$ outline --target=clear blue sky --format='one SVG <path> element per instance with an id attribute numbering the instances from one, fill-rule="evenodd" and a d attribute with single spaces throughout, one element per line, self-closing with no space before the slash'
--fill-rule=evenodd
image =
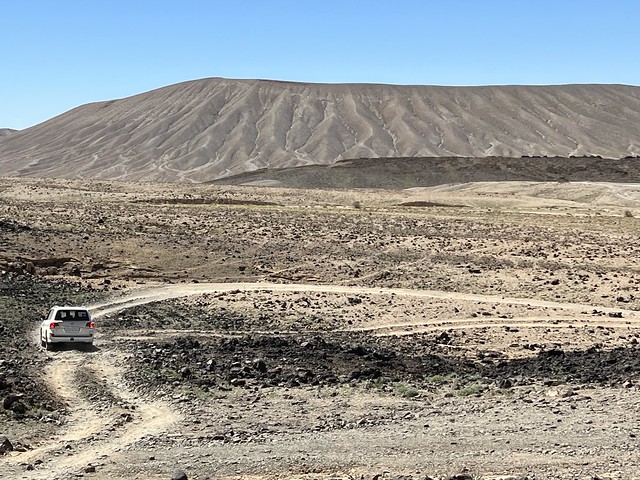
<path id="1" fill-rule="evenodd" d="M 351 82 L 440 85 L 612 83 L 640 85 L 640 39 L 637 28 L 640 11 L 639 0 L 403 0 L 153 0 L 13 0 L 0 4 L 0 127 L 25 128 L 86 103 L 124 97 L 174 83 L 203 77 L 260 78 L 313 82 Z"/>

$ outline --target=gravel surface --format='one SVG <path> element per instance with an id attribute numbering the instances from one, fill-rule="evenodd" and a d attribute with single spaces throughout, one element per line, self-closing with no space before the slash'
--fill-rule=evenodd
<path id="1" fill-rule="evenodd" d="M 443 479 L 447 478 L 612 479 L 637 478 L 637 395 L 640 382 L 637 220 L 619 206 L 582 202 L 579 216 L 566 205 L 551 213 L 545 200 L 534 213 L 513 207 L 399 208 L 401 193 L 291 191 L 193 186 L 189 199 L 214 195 L 235 200 L 224 203 L 136 202 L 140 199 L 183 198 L 185 187 L 103 183 L 56 183 L 32 180 L 0 183 L 0 334 L 0 475 L 9 478 L 171 478 L 181 471 L 189 478 L 286 478 Z M 51 304 L 88 304 L 96 316 L 98 334 L 94 348 L 44 352 L 33 334 Z M 353 206 L 354 194 L 366 205 Z"/>

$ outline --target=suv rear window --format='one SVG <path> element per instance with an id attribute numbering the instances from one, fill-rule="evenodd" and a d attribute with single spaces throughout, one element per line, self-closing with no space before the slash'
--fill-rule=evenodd
<path id="1" fill-rule="evenodd" d="M 85 310 L 58 310 L 55 317 L 55 320 L 67 321 L 74 320 L 89 320 L 89 313 Z"/>

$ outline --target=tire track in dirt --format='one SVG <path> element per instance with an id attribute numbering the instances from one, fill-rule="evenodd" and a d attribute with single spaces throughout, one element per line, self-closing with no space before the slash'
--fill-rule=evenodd
<path id="1" fill-rule="evenodd" d="M 80 440 L 94 436 L 98 433 L 98 439 L 90 445 L 84 445 L 67 460 L 55 460 L 56 471 L 71 470 L 81 468 L 101 458 L 109 457 L 124 448 L 146 437 L 152 437 L 161 433 L 180 420 L 180 416 L 168 405 L 160 401 L 149 401 L 126 387 L 123 379 L 125 372 L 124 368 L 120 366 L 126 362 L 125 356 L 119 352 L 108 349 L 101 349 L 93 363 L 99 362 L 99 370 L 105 382 L 107 392 L 115 397 L 119 402 L 130 407 L 126 409 L 119 407 L 110 406 L 103 418 L 107 420 L 106 428 L 91 431 L 83 428 L 90 435 Z M 86 417 L 81 417 L 81 426 L 85 423 Z M 130 416 L 131 420 L 123 419 L 123 415 Z M 101 438 L 100 433 L 106 433 L 106 438 Z M 79 362 L 83 364 L 82 357 Z"/>
<path id="2" fill-rule="evenodd" d="M 143 290 L 107 303 L 94 305 L 92 309 L 99 315 L 109 315 L 124 309 L 153 302 L 197 295 L 238 291 L 247 292 L 258 291 L 340 293 L 356 295 L 393 295 L 429 299 L 450 300 L 542 308 L 554 310 L 556 314 L 545 318 L 543 322 L 534 321 L 535 316 L 501 320 L 478 318 L 456 319 L 447 319 L 437 318 L 432 321 L 418 320 L 414 322 L 404 322 L 384 323 L 355 328 L 344 329 L 348 331 L 367 331 L 400 330 L 411 327 L 421 327 L 437 329 L 454 328 L 456 324 L 464 324 L 464 328 L 473 328 L 477 326 L 507 326 L 511 327 L 524 326 L 521 322 L 534 322 L 534 326 L 565 326 L 578 323 L 592 325 L 628 326 L 634 323 L 640 322 L 640 311 L 580 303 L 554 302 L 546 300 L 466 293 L 450 292 L 435 290 L 414 290 L 402 288 L 378 288 L 346 286 L 341 285 L 262 283 L 198 283 L 200 284 L 162 286 Z M 603 316 L 596 319 L 578 319 L 575 315 L 590 315 L 594 309 L 605 314 L 623 315 L 626 320 L 622 320 L 618 317 Z"/>
<path id="3" fill-rule="evenodd" d="M 596 319 L 584 319 L 573 317 L 532 317 L 518 317 L 511 318 L 506 321 L 502 319 L 483 319 L 474 317 L 445 319 L 439 318 L 430 322 L 422 320 L 413 322 L 405 322 L 340 329 L 332 329 L 331 332 L 355 332 L 370 333 L 376 336 L 399 336 L 450 330 L 461 330 L 495 328 L 562 328 L 566 329 L 603 326 L 614 328 L 635 327 L 640 329 L 640 320 L 628 321 L 612 318 L 603 317 Z M 239 337 L 249 333 L 243 330 L 219 332 L 200 329 L 167 329 L 157 330 L 146 328 L 145 329 L 127 330 L 125 334 L 110 336 L 109 340 L 150 341 L 178 337 L 182 337 L 186 334 L 190 336 L 210 338 L 214 337 L 225 338 Z M 279 329 L 277 335 L 299 335 L 301 330 L 283 330 Z M 313 334 L 326 334 L 328 330 L 320 330 L 306 329 L 304 333 Z M 251 330 L 251 334 L 272 335 L 272 331 Z"/>
<path id="4" fill-rule="evenodd" d="M 527 298 L 506 297 L 498 295 L 475 294 L 433 290 L 418 290 L 399 288 L 345 286 L 341 285 L 261 283 L 200 283 L 185 285 L 167 285 L 143 290 L 106 303 L 93 305 L 91 309 L 95 312 L 94 316 L 104 316 L 129 307 L 158 301 L 200 294 L 229 292 L 234 290 L 245 291 L 304 292 L 365 294 L 376 295 L 393 295 L 490 303 L 520 305 L 537 307 L 556 308 L 570 310 L 587 310 L 596 308 L 604 312 L 621 312 L 628 315 L 640 317 L 640 311 L 622 309 L 589 304 L 558 302 Z"/>
<path id="5" fill-rule="evenodd" d="M 124 380 L 126 359 L 122 353 L 101 345 L 100 341 L 93 352 L 66 350 L 55 352 L 45 352 L 51 362 L 44 371 L 43 378 L 52 390 L 67 407 L 68 412 L 60 434 L 26 452 L 15 452 L 0 463 L 9 468 L 21 464 L 39 462 L 37 468 L 29 473 L 28 478 L 39 479 L 67 478 L 80 472 L 89 465 L 99 463 L 126 447 L 146 437 L 158 435 L 180 420 L 180 416 L 168 405 L 159 401 L 149 401 L 128 388 Z M 88 399 L 79 380 L 79 373 L 85 373 L 95 377 L 96 381 L 92 393 L 102 389 L 112 401 L 106 406 L 98 399 Z"/>
<path id="6" fill-rule="evenodd" d="M 514 318 L 507 322 L 503 321 L 484 321 L 473 318 L 465 319 L 456 319 L 449 322 L 443 322 L 439 319 L 434 325 L 423 322 L 381 326 L 351 330 L 356 331 L 372 332 L 375 336 L 400 336 L 439 331 L 458 330 L 465 330 L 491 328 L 545 328 L 566 329 L 603 326 L 617 328 L 634 326 L 640 328 L 640 323 L 634 322 L 607 321 L 602 319 L 595 320 L 561 319 L 556 319 L 528 317 Z"/>

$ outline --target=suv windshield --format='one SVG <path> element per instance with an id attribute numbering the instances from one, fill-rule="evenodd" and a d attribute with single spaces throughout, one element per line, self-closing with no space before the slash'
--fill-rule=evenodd
<path id="1" fill-rule="evenodd" d="M 56 312 L 55 320 L 65 321 L 69 321 L 78 320 L 88 321 L 89 315 L 86 310 L 60 310 Z"/>

